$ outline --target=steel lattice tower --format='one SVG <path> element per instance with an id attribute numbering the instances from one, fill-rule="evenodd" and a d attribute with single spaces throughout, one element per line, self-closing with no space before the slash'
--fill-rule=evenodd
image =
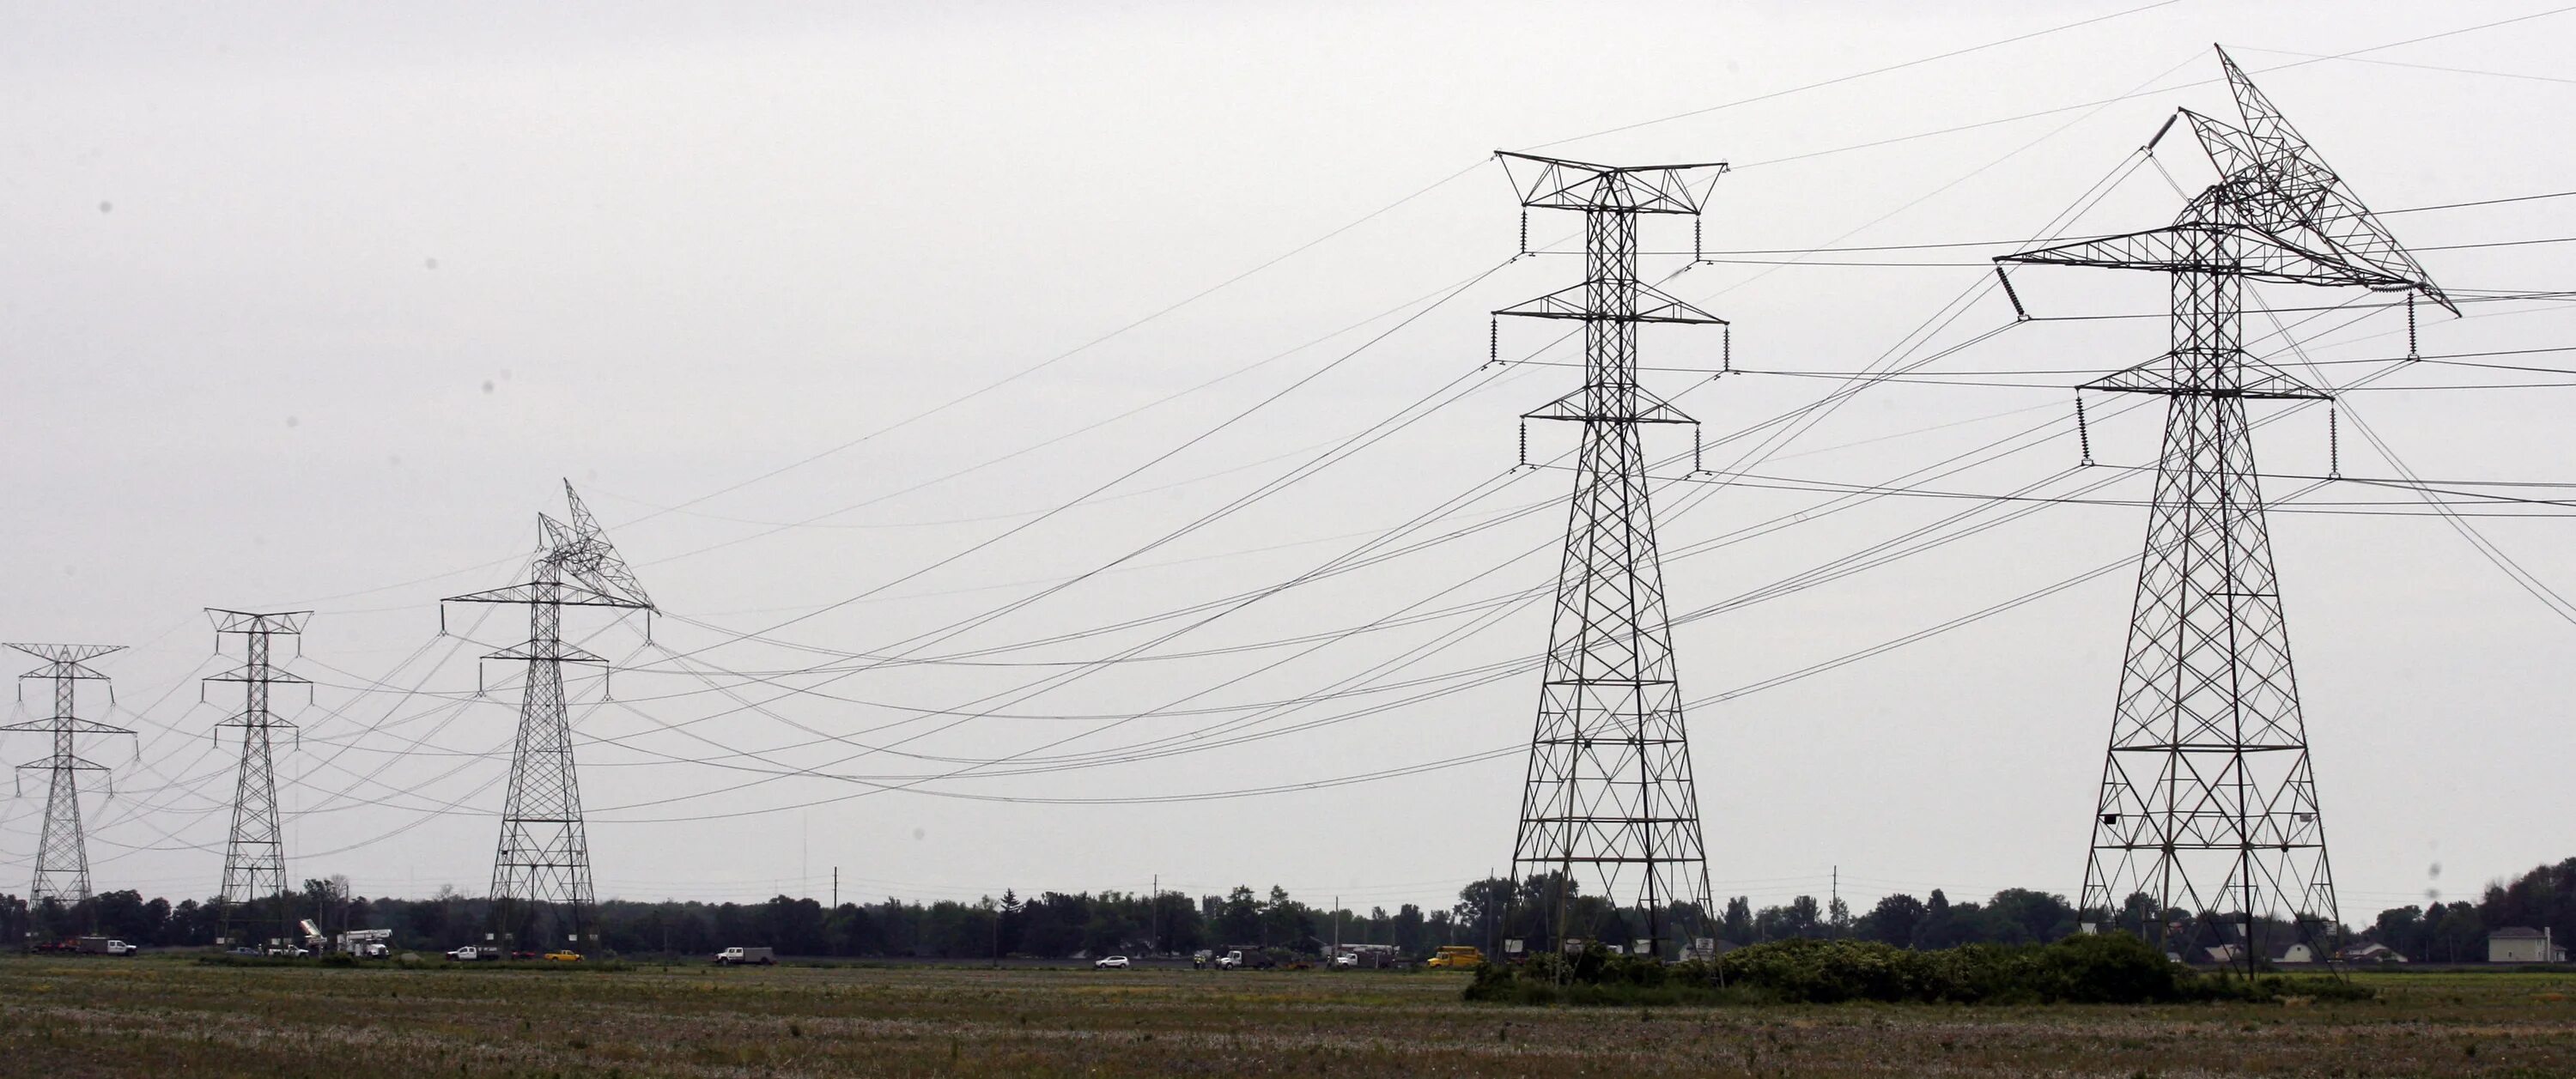
<path id="1" fill-rule="evenodd" d="M 2154 496 L 2080 907 L 2088 927 L 2111 921 L 2176 952 L 2208 938 L 2183 932 L 2187 918 L 2235 925 L 2248 966 L 2270 956 L 2257 928 L 2269 919 L 2287 922 L 2298 940 L 2319 949 L 2340 921 L 2247 417 L 2247 400 L 2331 398 L 2244 352 L 2241 303 L 2246 279 L 2418 293 L 2457 309 L 2222 51 L 2218 54 L 2244 123 L 2241 127 L 2182 110 L 2221 176 L 2165 228 L 2021 252 L 1998 261 L 2151 270 L 2171 274 L 2171 351 L 2083 388 L 2166 396 L 2169 404 Z"/>
<path id="2" fill-rule="evenodd" d="M 1582 424 L 1571 510 L 1512 863 L 1514 878 L 1553 873 L 1557 886 L 1555 938 L 1566 939 L 1567 888 L 1595 882 L 1614 906 L 1639 912 L 1655 953 L 1696 932 L 1697 925 L 1671 926 L 1665 909 L 1674 903 L 1693 904 L 1706 916 L 1710 888 L 1647 484 L 1642 426 L 1695 422 L 1637 384 L 1638 328 L 1644 323 L 1725 324 L 1720 320 L 1638 279 L 1638 224 L 1644 214 L 1698 215 L 1724 163 L 1618 167 L 1506 153 L 1500 155 L 1523 208 L 1576 210 L 1585 214 L 1585 277 L 1582 283 L 1495 314 L 1578 320 L 1585 350 L 1583 387 L 1523 417 Z"/>
<path id="3" fill-rule="evenodd" d="M 529 608 L 530 634 L 526 642 L 484 657 L 526 661 L 522 703 L 491 887 L 498 928 L 515 935 L 526 924 L 540 937 L 569 942 L 596 938 L 591 916 L 595 897 L 563 679 L 563 663 L 606 664 L 606 660 L 562 639 L 562 609 L 567 606 L 653 610 L 651 601 L 567 481 L 571 525 L 539 515 L 542 542 L 526 583 L 449 598 L 447 602 L 524 604 Z"/>
<path id="4" fill-rule="evenodd" d="M 272 659 L 275 636 L 300 636 L 312 612 L 255 613 L 209 608 L 207 612 L 218 635 L 240 635 L 244 642 L 244 663 L 204 681 L 241 684 L 244 694 L 243 709 L 218 726 L 240 729 L 242 737 L 234 804 L 221 885 L 223 939 L 231 942 L 237 922 L 261 928 L 263 943 L 286 935 L 289 897 L 273 755 L 274 732 L 295 727 L 275 714 L 271 702 L 274 685 L 310 685 L 306 679 L 278 669 Z M 262 903 L 270 908 L 263 917 L 257 910 Z"/>
<path id="5" fill-rule="evenodd" d="M 20 770 L 41 768 L 50 773 L 45 815 L 29 896 L 31 908 L 50 899 L 73 905 L 91 897 L 92 890 L 80 805 L 78 775 L 82 772 L 107 772 L 105 767 L 78 756 L 75 745 L 78 735 L 133 735 L 131 730 L 77 717 L 77 684 L 82 681 L 105 681 L 108 677 L 87 666 L 87 661 L 123 649 L 117 645 L 48 644 L 13 643 L 8 646 L 46 661 L 43 666 L 20 677 L 46 679 L 52 682 L 52 711 L 46 718 L 8 726 L 0 730 L 45 732 L 52 736 L 52 754 L 20 766 Z"/>

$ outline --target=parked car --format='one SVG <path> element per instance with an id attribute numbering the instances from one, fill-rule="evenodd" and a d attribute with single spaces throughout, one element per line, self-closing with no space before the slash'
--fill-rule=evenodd
<path id="1" fill-rule="evenodd" d="M 261 954 L 259 949 L 246 945 L 238 945 L 229 949 L 228 954 L 239 956 L 257 956 Z"/>
<path id="2" fill-rule="evenodd" d="M 263 954 L 272 957 L 300 958 L 308 956 L 312 953 L 301 945 L 273 945 L 266 949 Z"/>
<path id="3" fill-rule="evenodd" d="M 1478 947 L 1461 945 L 1457 946 L 1442 946 L 1424 965 L 1429 968 L 1470 969 L 1483 966 L 1486 960 Z"/>
<path id="4" fill-rule="evenodd" d="M 488 951 L 474 945 L 466 945 L 445 953 L 450 960 L 470 962 L 488 958 L 498 959 L 499 955 L 497 950 Z"/>
<path id="5" fill-rule="evenodd" d="M 546 953 L 543 957 L 547 961 L 566 962 L 577 962 L 582 961 L 584 957 L 579 953 L 566 950 L 557 950 Z"/>
<path id="6" fill-rule="evenodd" d="M 774 949 L 767 947 L 728 947 L 714 957 L 713 962 L 718 965 L 774 965 Z"/>
<path id="7" fill-rule="evenodd" d="M 120 939 L 92 936 L 85 936 L 77 939 L 76 944 L 77 950 L 83 953 L 113 956 L 132 956 L 138 952 L 139 948 Z"/>
<path id="8" fill-rule="evenodd" d="M 1121 955 L 1113 955 L 1100 958 L 1094 962 L 1095 969 L 1126 969 L 1130 967 L 1131 963 L 1128 957 Z"/>
<path id="9" fill-rule="evenodd" d="M 1345 952 L 1333 956 L 1330 962 L 1331 969 L 1356 969 L 1359 965 L 1359 958 L 1357 954 Z"/>

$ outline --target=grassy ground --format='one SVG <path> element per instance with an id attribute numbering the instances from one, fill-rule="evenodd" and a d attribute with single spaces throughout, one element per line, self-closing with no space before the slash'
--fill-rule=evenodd
<path id="1" fill-rule="evenodd" d="M 1461 1004 L 1462 974 L 1264 973 L 836 968 L 563 970 L 212 967 L 178 959 L 0 959 L 0 1076 L 323 1076 L 364 1079 L 469 1075 L 573 1076 L 1018 1075 L 1343 1075 L 2170 1076 L 2576 1076 L 2576 974 L 2363 975 L 2384 997 L 2369 1004 L 2103 1008 L 1846 1007 L 1631 1011 L 1524 1009 Z"/>

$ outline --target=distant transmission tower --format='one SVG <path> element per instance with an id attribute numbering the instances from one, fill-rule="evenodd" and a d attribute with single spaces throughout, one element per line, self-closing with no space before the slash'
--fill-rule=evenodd
<path id="1" fill-rule="evenodd" d="M 527 931 L 537 940 L 596 941 L 592 912 L 595 897 L 561 668 L 565 662 L 605 664 L 607 660 L 561 639 L 562 608 L 569 606 L 653 610 L 651 601 L 567 481 L 571 525 L 539 515 L 542 542 L 526 583 L 448 598 L 447 602 L 525 604 L 531 613 L 528 641 L 485 657 L 526 661 L 523 697 L 491 888 L 498 928 L 514 935 Z"/>
<path id="2" fill-rule="evenodd" d="M 77 717 L 77 683 L 86 680 L 105 681 L 107 677 L 86 665 L 87 661 L 123 649 L 117 645 L 46 644 L 13 643 L 8 646 L 46 661 L 45 665 L 20 677 L 49 679 L 53 684 L 52 711 L 46 718 L 5 727 L 0 730 L 50 732 L 54 749 L 48 757 L 19 766 L 22 770 L 43 768 L 50 774 L 45 814 L 29 898 L 31 907 L 50 899 L 75 905 L 93 895 L 79 800 L 79 772 L 107 772 L 105 767 L 78 756 L 75 743 L 79 735 L 132 735 L 133 731 Z"/>
<path id="3" fill-rule="evenodd" d="M 1641 426 L 1696 422 L 1638 385 L 1637 332 L 1641 323 L 1725 324 L 1637 278 L 1638 226 L 1643 214 L 1698 215 L 1724 163 L 1621 167 L 1500 153 L 1523 208 L 1580 210 L 1586 223 L 1584 282 L 1495 314 L 1579 321 L 1585 358 L 1582 388 L 1523 417 L 1582 424 L 1570 517 L 1513 858 L 1514 880 L 1552 874 L 1555 941 L 1567 940 L 1571 890 L 1594 884 L 1615 908 L 1634 910 L 1656 955 L 1698 931 L 1698 923 L 1675 926 L 1669 908 L 1691 903 L 1704 919 L 1711 893 L 1651 512 Z"/>
<path id="4" fill-rule="evenodd" d="M 2175 951 L 2210 943 L 2239 945 L 2248 966 L 2272 958 L 2266 945 L 2324 947 L 2339 917 L 2247 419 L 2247 399 L 2331 399 L 2244 352 L 2241 303 L 2245 279 L 2419 293 L 2457 313 L 2451 302 L 2222 51 L 2218 54 L 2244 124 L 2240 127 L 2182 110 L 2222 178 L 2195 197 L 2169 227 L 2016 253 L 1998 261 L 2148 270 L 2172 274 L 2170 352 L 2086 385 L 2085 389 L 2162 395 L 2170 400 L 2149 527 L 2080 908 L 2087 926 L 2118 925 Z M 2237 940 L 2185 929 L 2191 920 L 2235 926 Z M 2263 940 L 2264 926 L 2283 921 L 2295 940 Z"/>
<path id="5" fill-rule="evenodd" d="M 277 717 L 270 702 L 275 685 L 310 685 L 306 679 L 278 669 L 272 661 L 274 637 L 300 635 L 312 612 L 255 613 L 209 608 L 207 612 L 218 635 L 240 635 L 245 643 L 243 664 L 204 681 L 241 684 L 244 692 L 243 709 L 218 726 L 239 728 L 242 738 L 233 814 L 221 882 L 222 938 L 233 942 L 236 925 L 255 926 L 261 944 L 286 936 L 289 898 L 273 756 L 274 731 L 295 726 Z"/>

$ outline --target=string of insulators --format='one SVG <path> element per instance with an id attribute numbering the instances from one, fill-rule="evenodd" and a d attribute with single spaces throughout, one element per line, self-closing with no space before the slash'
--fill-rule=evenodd
<path id="1" fill-rule="evenodd" d="M 1721 374 L 1732 374 L 1731 354 L 1731 324 L 1721 324 L 1722 360 Z"/>
<path id="2" fill-rule="evenodd" d="M 1528 422 L 1525 416 L 1520 422 L 1519 437 L 1519 459 L 1516 467 L 1526 467 L 1528 463 Z"/>
<path id="3" fill-rule="evenodd" d="M 2420 359 L 2418 345 L 2416 296 L 2411 292 L 2406 298 L 2406 304 L 2408 347 L 2407 360 L 2411 362 Z"/>
<path id="4" fill-rule="evenodd" d="M 2333 480 L 2340 480 L 2339 459 L 2339 406 L 2330 401 L 2329 408 L 2329 468 L 2327 478 Z"/>
<path id="5" fill-rule="evenodd" d="M 1703 459 L 1703 430 L 1695 424 L 1693 428 L 1694 440 L 1693 456 L 1694 466 L 1692 471 L 1695 475 L 1705 471 Z"/>
<path id="6" fill-rule="evenodd" d="M 2095 464 L 2090 448 L 2089 437 L 2089 430 L 2083 400 L 2079 391 L 2075 399 L 2075 409 L 2079 440 L 2080 456 L 2079 467 L 2089 467 Z"/>
<path id="7" fill-rule="evenodd" d="M 1528 210 L 1524 207 L 1521 212 L 1520 219 L 1519 254 L 1524 255 L 1529 254 Z"/>
<path id="8" fill-rule="evenodd" d="M 1499 317 L 1489 319 L 1489 366 L 1499 364 Z"/>
<path id="9" fill-rule="evenodd" d="M 1703 219 L 1695 216 L 1694 221 L 1694 254 L 1693 263 L 1703 261 Z"/>

